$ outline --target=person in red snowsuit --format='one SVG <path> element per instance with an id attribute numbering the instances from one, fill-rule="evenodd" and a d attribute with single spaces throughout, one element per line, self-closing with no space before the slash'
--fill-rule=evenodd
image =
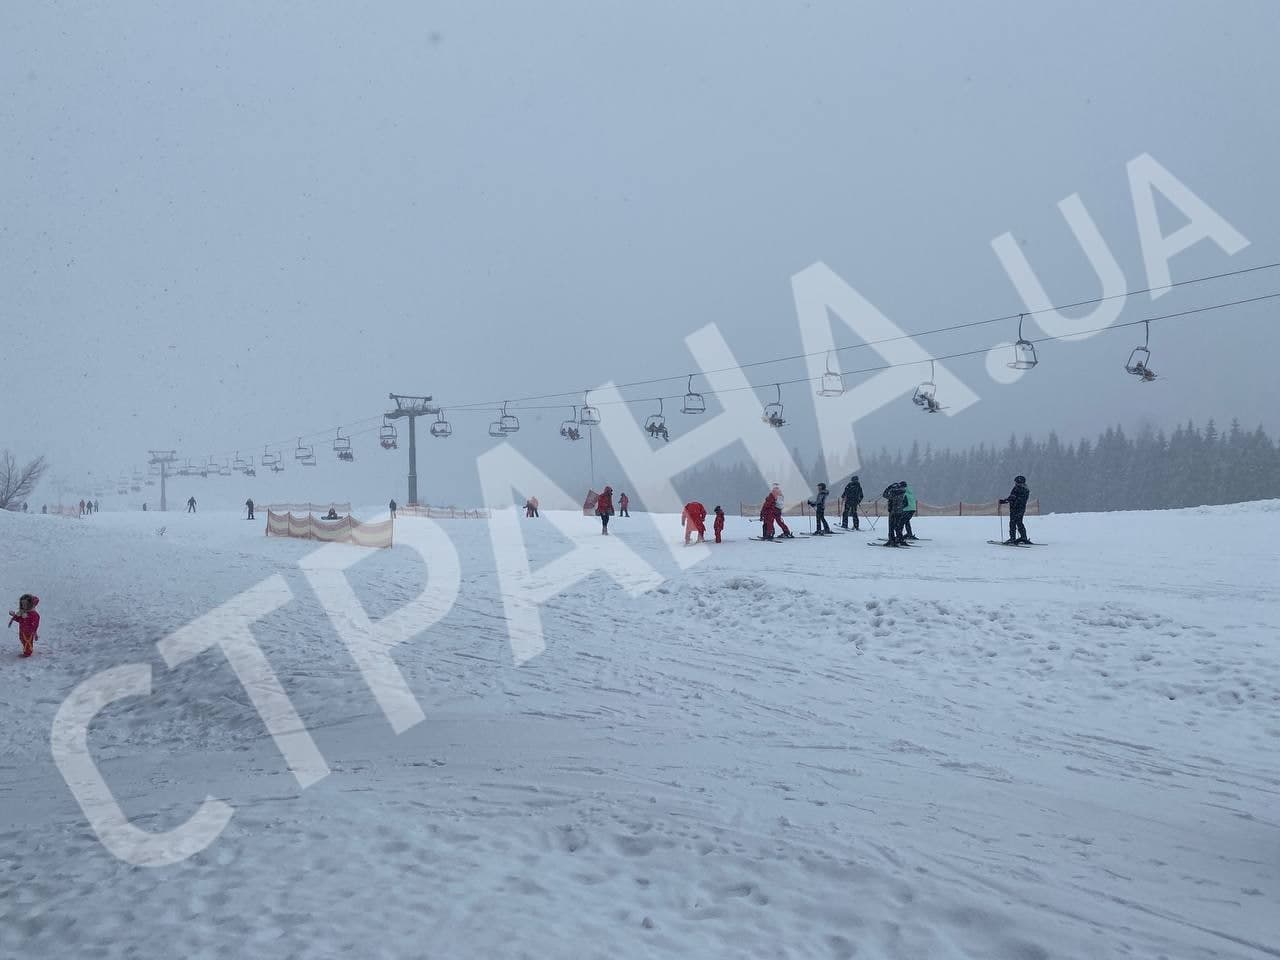
<path id="1" fill-rule="evenodd" d="M 40 620 L 40 614 L 34 609 L 38 604 L 39 598 L 31 594 L 25 594 L 20 597 L 17 611 L 10 611 L 10 626 L 16 622 L 19 626 L 19 638 L 23 648 L 22 657 L 31 657 L 34 651 L 34 644 L 37 640 Z"/>
<path id="2" fill-rule="evenodd" d="M 722 543 L 722 533 L 725 522 L 725 515 L 720 505 L 717 505 L 714 510 L 714 520 L 713 525 L 714 539 L 716 543 Z"/>
<path id="3" fill-rule="evenodd" d="M 698 501 L 691 501 L 685 505 L 681 517 L 685 530 L 684 543 L 689 544 L 693 532 L 697 533 L 697 542 L 704 542 L 706 529 L 705 527 L 706 507 Z"/>
<path id="4" fill-rule="evenodd" d="M 601 518 L 602 526 L 602 535 L 608 535 L 608 525 L 610 516 L 613 515 L 614 511 L 612 496 L 613 491 L 611 486 L 606 485 L 602 493 L 598 495 L 596 506 L 595 514 Z"/>
<path id="5" fill-rule="evenodd" d="M 764 539 L 772 539 L 774 535 L 774 524 L 781 528 L 783 537 L 792 537 L 791 532 L 783 519 L 782 506 L 782 492 L 777 484 L 774 483 L 761 508 L 760 517 L 764 525 L 763 534 Z"/>
<path id="6" fill-rule="evenodd" d="M 626 493 L 622 492 L 619 499 L 619 517 L 624 516 L 629 517 L 629 499 Z"/>

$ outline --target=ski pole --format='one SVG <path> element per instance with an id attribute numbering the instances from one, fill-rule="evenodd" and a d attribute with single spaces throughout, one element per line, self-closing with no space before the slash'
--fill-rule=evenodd
<path id="1" fill-rule="evenodd" d="M 1002 516 L 1002 506 L 998 499 L 997 504 L 997 508 L 998 526 L 1000 531 L 998 539 L 1003 540 L 1004 538 L 1004 528 Z"/>

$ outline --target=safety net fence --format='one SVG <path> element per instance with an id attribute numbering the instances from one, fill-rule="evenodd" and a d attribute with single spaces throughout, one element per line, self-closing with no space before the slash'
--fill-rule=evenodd
<path id="1" fill-rule="evenodd" d="M 325 520 L 312 514 L 298 515 L 291 512 L 278 512 L 268 509 L 266 535 L 340 543 L 372 548 L 388 548 L 392 546 L 394 522 L 390 520 L 364 523 L 348 515 L 337 520 Z"/>
<path id="2" fill-rule="evenodd" d="M 917 503 L 916 516 L 924 517 L 963 516 L 994 516 L 1008 513 L 1008 507 L 993 501 L 965 501 L 944 505 Z M 863 501 L 859 504 L 859 514 L 867 516 L 884 516 L 888 514 L 886 502 L 882 497 Z M 812 513 L 812 508 L 802 502 L 789 505 L 783 512 L 784 516 L 804 516 Z M 758 518 L 761 504 L 740 503 L 740 516 Z M 838 515 L 843 514 L 843 498 L 836 498 L 828 501 L 827 515 Z M 1040 502 L 1038 498 L 1027 501 L 1026 515 L 1037 517 L 1040 513 Z"/>
<path id="3" fill-rule="evenodd" d="M 490 519 L 490 512 L 486 509 L 475 509 L 425 505 L 421 504 L 411 505 L 406 504 L 397 508 L 397 516 L 418 517 L 436 519 Z"/>
<path id="4" fill-rule="evenodd" d="M 351 502 L 341 503 L 278 503 L 266 505 L 268 512 L 305 514 L 316 513 L 324 514 L 331 511 L 343 515 L 348 515 L 353 511 Z"/>

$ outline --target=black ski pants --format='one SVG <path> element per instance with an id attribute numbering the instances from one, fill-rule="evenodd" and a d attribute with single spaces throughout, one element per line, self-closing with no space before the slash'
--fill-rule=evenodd
<path id="1" fill-rule="evenodd" d="M 825 517 L 825 506 L 817 506 L 815 509 L 815 529 L 819 532 L 831 533 L 830 527 Z"/>
<path id="2" fill-rule="evenodd" d="M 859 503 L 851 503 L 846 501 L 843 507 L 841 522 L 842 527 L 848 527 L 850 518 L 852 518 L 852 526 L 854 530 L 860 529 L 859 524 L 858 508 Z"/>
<path id="3" fill-rule="evenodd" d="M 1011 512 L 1009 516 L 1009 539 L 1014 540 L 1020 539 L 1025 540 L 1029 539 L 1023 522 L 1024 512 L 1015 513 Z"/>

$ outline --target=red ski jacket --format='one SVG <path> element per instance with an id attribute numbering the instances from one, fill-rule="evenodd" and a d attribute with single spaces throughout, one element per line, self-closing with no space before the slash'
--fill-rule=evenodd
<path id="1" fill-rule="evenodd" d="M 24 613 L 19 612 L 11 615 L 11 623 L 17 622 L 19 626 L 19 632 L 20 638 L 28 638 L 35 639 L 38 633 L 40 618 L 39 613 L 34 608 L 39 604 L 39 597 L 32 596 L 33 603 L 32 609 Z"/>
<path id="2" fill-rule="evenodd" d="M 611 486 L 606 486 L 603 492 L 598 496 L 596 508 L 596 515 L 613 515 L 614 509 L 612 499 L 612 490 Z"/>

